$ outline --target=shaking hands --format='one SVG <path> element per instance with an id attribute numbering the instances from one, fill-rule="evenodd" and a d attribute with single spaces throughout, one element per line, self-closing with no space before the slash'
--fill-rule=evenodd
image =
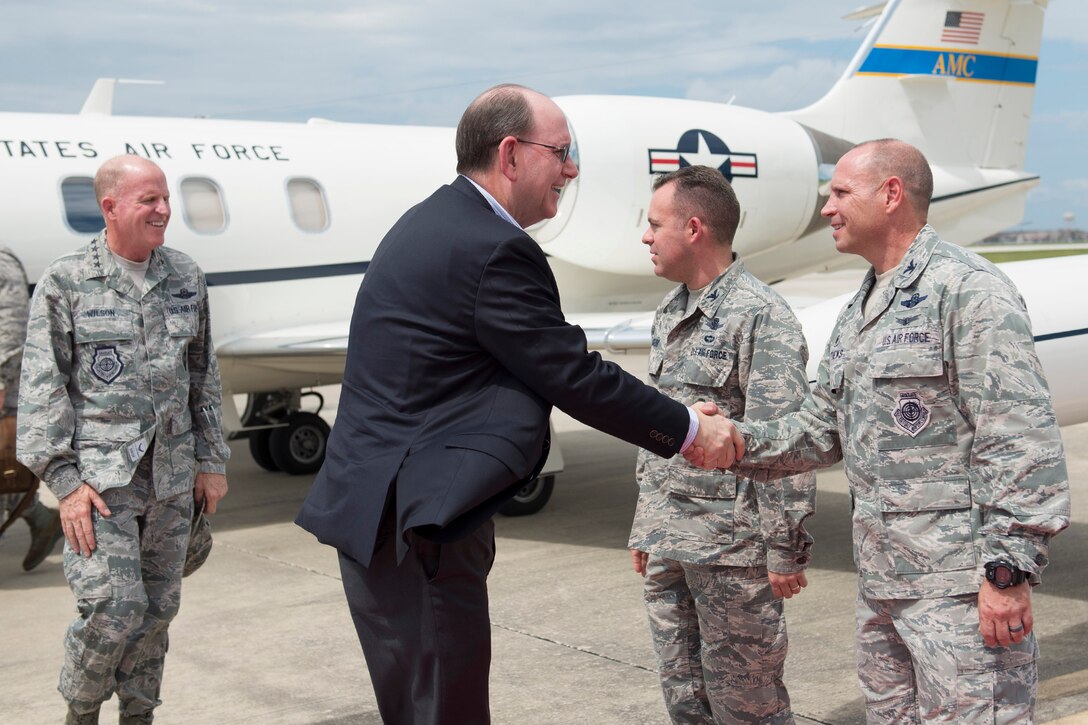
<path id="1" fill-rule="evenodd" d="M 691 406 L 698 416 L 699 422 L 699 430 L 692 444 L 683 454 L 691 465 L 710 470 L 728 468 L 742 459 L 745 447 L 743 437 L 730 420 L 724 417 L 714 403 L 702 402 Z"/>

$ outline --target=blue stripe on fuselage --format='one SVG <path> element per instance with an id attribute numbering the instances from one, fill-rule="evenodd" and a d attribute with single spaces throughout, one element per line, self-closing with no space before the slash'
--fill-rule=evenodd
<path id="1" fill-rule="evenodd" d="M 1034 341 L 1037 343 L 1044 341 L 1073 337 L 1088 334 L 1088 328 L 1080 328 L 1082 329 L 1071 330 L 1034 336 Z"/>
<path id="2" fill-rule="evenodd" d="M 206 273 L 207 286 L 221 286 L 329 277 L 359 274 L 364 274 L 369 266 L 369 261 L 299 267 Z"/>

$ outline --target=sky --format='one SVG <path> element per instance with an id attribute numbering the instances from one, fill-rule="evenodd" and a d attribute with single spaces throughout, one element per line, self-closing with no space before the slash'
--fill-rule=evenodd
<path id="1" fill-rule="evenodd" d="M 840 75 L 866 34 L 860 22 L 841 19 L 867 0 L 778 0 L 761 4 L 744 0 L 626 0 L 556 0 L 546 3 L 416 0 L 105 0 L 96 4 L 73 0 L 5 0 L 0 22 L 0 111 L 77 113 L 98 76 L 165 81 L 164 85 L 119 86 L 113 112 L 120 114 L 296 121 L 317 117 L 353 122 L 454 126 L 467 103 L 481 90 L 500 81 L 519 82 L 551 95 L 614 93 L 719 101 L 770 111 L 797 109 L 819 98 Z M 1047 10 L 1025 168 L 1043 178 L 1030 195 L 1022 229 L 1088 228 L 1088 95 L 1083 90 L 1088 54 L 1088 1 L 1051 0 Z"/>

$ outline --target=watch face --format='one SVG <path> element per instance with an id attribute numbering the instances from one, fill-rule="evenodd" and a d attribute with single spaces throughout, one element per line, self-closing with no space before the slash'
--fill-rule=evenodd
<path id="1" fill-rule="evenodd" d="M 993 582 L 997 587 L 1002 588 L 1009 586 L 1012 582 L 1013 576 L 1011 569 L 1006 566 L 998 566 L 993 568 Z"/>

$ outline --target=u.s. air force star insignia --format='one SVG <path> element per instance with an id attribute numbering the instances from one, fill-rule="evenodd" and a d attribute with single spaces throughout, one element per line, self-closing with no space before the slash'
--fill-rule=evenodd
<path id="1" fill-rule="evenodd" d="M 905 390 L 898 393 L 898 400 L 893 413 L 893 417 L 897 426 L 913 437 L 926 428 L 930 421 L 930 411 L 921 400 L 917 390 Z"/>
<path id="2" fill-rule="evenodd" d="M 118 354 L 116 347 L 112 346 L 95 348 L 94 355 L 90 371 L 99 379 L 108 384 L 112 383 L 122 372 L 124 365 Z"/>

